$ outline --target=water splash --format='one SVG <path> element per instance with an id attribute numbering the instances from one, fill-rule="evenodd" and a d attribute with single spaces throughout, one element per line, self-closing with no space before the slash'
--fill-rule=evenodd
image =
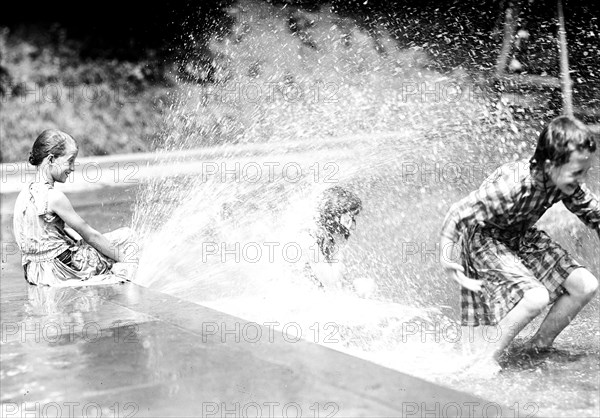
<path id="1" fill-rule="evenodd" d="M 144 248 L 138 275 L 141 284 L 257 322 L 298 323 L 305 336 L 312 336 L 314 324 L 334 324 L 337 340 L 327 342 L 332 346 L 392 367 L 430 378 L 449 376 L 465 360 L 455 349 L 456 324 L 450 318 L 457 318 L 457 289 L 442 276 L 437 257 L 438 228 L 449 205 L 467 191 L 473 189 L 500 163 L 526 154 L 526 143 L 504 140 L 513 134 L 503 112 L 490 113 L 487 101 L 473 99 L 473 87 L 461 74 L 443 75 L 426 70 L 427 56 L 418 49 L 400 51 L 382 27 L 376 42 L 353 23 L 326 10 L 301 15 L 306 23 L 301 36 L 289 30 L 289 13 L 263 3 L 240 2 L 232 10 L 236 20 L 230 35 L 210 43 L 214 59 L 209 68 L 198 66 L 197 71 L 212 72 L 213 85 L 181 84 L 165 126 L 162 149 L 167 157 L 174 151 L 203 148 L 199 173 L 151 180 L 141 188 L 134 215 L 135 228 L 143 236 Z M 357 230 L 343 250 L 350 281 L 366 277 L 377 282 L 378 290 L 369 300 L 353 295 L 321 292 L 311 287 L 302 273 L 302 264 L 281 252 L 285 244 L 301 244 L 304 230 L 311 224 L 316 195 L 326 187 L 341 183 L 353 189 L 364 201 Z M 422 339 L 423 332 L 436 327 L 441 340 Z M 477 141 L 472 139 L 489 136 L 495 123 L 499 140 Z M 162 164 L 178 164 L 187 157 L 162 158 Z"/>

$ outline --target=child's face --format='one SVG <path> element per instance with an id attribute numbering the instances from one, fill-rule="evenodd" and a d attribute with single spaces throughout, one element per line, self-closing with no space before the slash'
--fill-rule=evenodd
<path id="1" fill-rule="evenodd" d="M 570 157 L 568 162 L 562 165 L 558 166 L 551 165 L 548 171 L 549 178 L 557 188 L 567 195 L 573 194 L 577 187 L 583 182 L 592 163 L 592 155 L 589 151 L 585 150 L 581 152 L 576 150 L 571 152 Z"/>
<path id="2" fill-rule="evenodd" d="M 62 156 L 54 157 L 50 164 L 50 171 L 54 181 L 62 183 L 66 182 L 67 178 L 70 173 L 74 171 L 75 167 L 75 160 L 77 156 L 78 152 L 77 148 L 74 144 L 70 143 L 66 146 L 65 152 Z"/>

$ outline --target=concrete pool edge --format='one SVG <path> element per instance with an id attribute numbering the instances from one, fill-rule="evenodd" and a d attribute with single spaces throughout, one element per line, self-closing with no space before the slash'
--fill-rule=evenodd
<path id="1" fill-rule="evenodd" d="M 97 310 L 87 313 L 86 321 L 93 321 L 104 330 L 114 330 L 115 325 L 106 318 L 123 318 L 129 330 L 135 327 L 137 339 L 144 340 L 146 327 L 151 326 L 154 335 L 169 335 L 169 342 L 164 344 L 174 350 L 186 345 L 199 360 L 213 356 L 219 360 L 225 357 L 229 360 L 209 370 L 199 369 L 181 379 L 202 399 L 211 399 L 200 407 L 211 406 L 210 410 L 201 409 L 183 394 L 162 400 L 149 396 L 149 389 L 140 389 L 140 381 L 130 378 L 114 377 L 113 382 L 103 381 L 104 387 L 112 387 L 113 392 L 104 395 L 96 388 L 77 402 L 100 402 L 99 397 L 124 396 L 144 408 L 146 416 L 210 415 L 216 405 L 240 405 L 239 395 L 221 387 L 222 397 L 214 394 L 215 387 L 227 383 L 225 387 L 249 387 L 254 396 L 245 404 L 297 404 L 305 415 L 315 415 L 310 406 L 327 405 L 340 416 L 423 416 L 434 413 L 438 416 L 507 416 L 507 412 L 497 404 L 398 372 L 311 342 L 286 340 L 280 332 L 271 332 L 263 326 L 196 304 L 184 301 L 131 283 L 123 285 L 96 287 L 94 294 Z M 2 291 L 2 359 L 2 368 L 7 370 L 31 348 L 32 341 L 6 339 L 7 324 L 20 323 L 23 329 L 37 329 L 31 324 L 42 319 L 12 314 L 23 310 L 24 297 L 6 299 L 7 293 Z M 95 364 L 87 358 L 84 370 L 97 369 L 107 363 L 117 365 L 129 356 L 132 361 L 140 347 L 135 344 L 121 344 L 118 359 L 97 344 L 79 339 L 54 345 L 42 339 L 43 350 L 59 354 L 73 344 L 85 352 L 100 350 L 103 364 Z M 76 300 L 81 297 L 89 297 L 89 288 L 51 290 L 58 299 Z M 28 396 L 2 399 L 3 403 L 12 407 L 26 401 L 43 402 L 47 395 L 43 390 L 37 397 L 31 391 Z M 262 328 L 264 338 L 248 340 L 239 331 L 249 326 Z M 95 386 L 94 376 L 80 375 L 78 386 Z M 33 382 L 44 379 L 33 370 L 21 377 Z M 3 392 L 16 393 L 10 379 L 3 379 Z M 166 391 L 164 382 L 150 379 L 147 385 Z M 168 360 L 152 366 L 161 370 L 169 370 Z M 208 379 L 219 383 L 210 389 L 204 388 L 203 382 Z M 52 389 L 69 391 L 74 389 L 66 382 L 65 387 Z M 71 359 L 76 370 L 79 360 Z M 137 376 L 148 372 L 144 366 Z M 65 311 L 73 314 L 72 304 Z M 320 416 L 328 416 L 323 409 Z"/>

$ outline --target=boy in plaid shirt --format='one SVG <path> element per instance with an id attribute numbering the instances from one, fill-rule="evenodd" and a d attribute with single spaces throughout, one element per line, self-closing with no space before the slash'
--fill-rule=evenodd
<path id="1" fill-rule="evenodd" d="M 561 202 L 600 236 L 600 203 L 583 182 L 591 164 L 596 145 L 592 134 L 583 123 L 573 117 L 561 116 L 550 122 L 540 135 L 535 153 L 529 162 L 517 162 L 502 166 L 484 182 L 480 188 L 453 205 L 444 220 L 441 243 L 443 267 L 447 274 L 461 285 L 462 326 L 477 326 L 494 325 L 499 327 L 499 337 L 484 350 L 481 361 L 498 371 L 497 358 L 520 331 L 550 303 L 554 303 L 537 332 L 528 344 L 528 348 L 540 351 L 549 350 L 555 338 L 592 298 L 598 287 L 598 280 L 545 233 L 533 225 L 555 203 Z M 449 249 L 459 248 L 460 260 L 449 260 Z"/>

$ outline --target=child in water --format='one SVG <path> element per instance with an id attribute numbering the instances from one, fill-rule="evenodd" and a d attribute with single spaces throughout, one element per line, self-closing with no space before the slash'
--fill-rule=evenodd
<path id="1" fill-rule="evenodd" d="M 314 283 L 317 287 L 330 290 L 346 287 L 354 288 L 357 293 L 372 293 L 374 284 L 369 279 L 357 279 L 351 284 L 347 282 L 344 276 L 345 268 L 339 249 L 349 238 L 356 226 L 356 219 L 362 208 L 361 199 L 351 191 L 339 186 L 335 186 L 325 190 L 319 197 L 314 228 L 309 232 L 312 244 L 309 251 L 309 259 L 305 266 L 305 273 Z"/>
<path id="2" fill-rule="evenodd" d="M 573 117 L 561 116 L 551 121 L 540 134 L 534 155 L 528 163 L 524 161 L 503 165 L 475 191 L 451 207 L 443 223 L 441 243 L 443 267 L 448 275 L 461 285 L 462 326 L 499 326 L 499 338 L 485 347 L 476 365 L 483 373 L 491 374 L 501 370 L 496 360 L 519 332 L 549 304 L 553 304 L 535 335 L 527 344 L 526 349 L 539 352 L 549 351 L 556 337 L 592 298 L 598 287 L 598 280 L 544 232 L 535 227 L 535 223 L 552 205 L 561 202 L 600 236 L 600 203 L 583 182 L 590 167 L 597 146 L 591 133 L 583 123 Z M 450 251 L 455 245 L 460 251 L 460 260 L 450 260 Z"/>
<path id="3" fill-rule="evenodd" d="M 71 136 L 58 130 L 50 129 L 41 133 L 34 142 L 28 161 L 37 168 L 35 181 L 27 184 L 17 197 L 15 205 L 13 225 L 16 241 L 22 253 L 22 262 L 26 281 L 34 285 L 63 286 L 99 284 L 122 282 L 131 271 L 131 263 L 114 263 L 127 261 L 131 256 L 127 250 L 133 250 L 132 233 L 128 227 L 103 235 L 86 223 L 75 211 L 64 193 L 54 188 L 55 182 L 64 183 L 73 171 L 79 147 Z"/>

